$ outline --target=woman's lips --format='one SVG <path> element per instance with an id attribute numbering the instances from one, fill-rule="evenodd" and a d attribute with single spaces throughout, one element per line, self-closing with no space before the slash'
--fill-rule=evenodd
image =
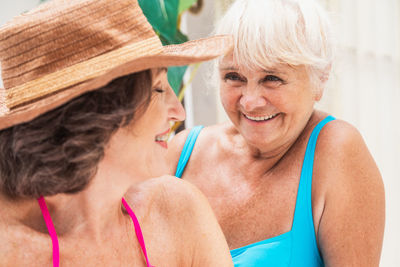
<path id="1" fill-rule="evenodd" d="M 158 136 L 162 136 L 166 135 L 170 132 L 170 128 L 169 128 L 164 132 L 163 133 L 156 135 Z"/>
<path id="2" fill-rule="evenodd" d="M 155 142 L 162 146 L 164 148 L 168 148 L 167 140 L 168 140 L 170 129 L 169 129 L 164 132 L 160 134 L 158 134 L 155 138 Z"/>
<path id="3" fill-rule="evenodd" d="M 166 141 L 156 141 L 156 143 L 157 143 L 162 146 L 162 147 L 167 149 L 168 147 L 168 145 Z"/>
<path id="4" fill-rule="evenodd" d="M 272 114 L 274 115 L 258 116 L 253 116 L 247 115 L 243 113 L 242 113 L 244 118 L 248 121 L 255 123 L 264 123 L 268 122 L 272 120 L 278 116 L 280 115 L 280 113 Z"/>

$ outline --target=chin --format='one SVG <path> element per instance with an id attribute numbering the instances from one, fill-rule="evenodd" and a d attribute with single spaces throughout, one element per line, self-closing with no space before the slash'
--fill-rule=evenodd
<path id="1" fill-rule="evenodd" d="M 255 148 L 261 149 L 262 148 L 266 146 L 269 142 L 266 140 L 260 141 L 260 139 L 246 139 L 246 142 L 251 146 Z"/>
<path id="2" fill-rule="evenodd" d="M 247 143 L 255 147 L 263 147 L 267 145 L 272 142 L 275 138 L 271 134 L 266 131 L 260 132 L 252 131 L 247 129 L 246 131 L 242 131 L 241 134 Z"/>

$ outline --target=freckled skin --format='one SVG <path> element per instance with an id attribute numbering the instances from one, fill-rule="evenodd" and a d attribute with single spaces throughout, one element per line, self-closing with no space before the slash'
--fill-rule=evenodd
<path id="1" fill-rule="evenodd" d="M 200 134 L 182 178 L 196 185 L 206 195 L 216 215 L 231 249 L 237 248 L 285 233 L 291 229 L 301 168 L 308 139 L 314 127 L 329 114 L 314 109 L 315 102 L 319 100 L 322 94 L 321 89 L 312 87 L 305 68 L 301 66 L 276 65 L 268 69 L 251 70 L 236 64 L 231 55 L 222 59 L 220 63 L 220 89 L 221 101 L 230 120 L 229 122 L 204 128 Z M 326 266 L 379 266 L 383 235 L 385 215 L 384 192 L 381 175 L 361 136 L 353 126 L 341 120 L 335 120 L 324 126 L 318 138 L 314 162 L 312 190 L 312 210 L 318 246 Z M 170 173 L 174 174 L 182 148 L 189 131 L 186 130 L 175 137 L 170 144 L 169 157 L 170 165 Z M 245 115 L 253 117 L 278 115 L 272 119 L 261 122 L 249 120 Z"/>
<path id="2" fill-rule="evenodd" d="M 304 67 L 289 67 L 284 65 L 280 65 L 270 70 L 259 70 L 255 71 L 248 69 L 240 68 L 233 60 L 232 56 L 227 56 L 220 62 L 220 70 L 221 84 L 220 91 L 221 101 L 228 116 L 235 127 L 250 146 L 253 146 L 262 153 L 281 153 L 289 147 L 297 138 L 303 130 L 313 111 L 313 105 L 316 99 L 310 87 L 308 76 Z M 243 116 L 243 114 L 253 116 L 261 116 L 274 115 L 278 114 L 274 119 L 269 122 L 254 124 Z M 262 148 L 266 144 L 268 148 Z M 267 130 L 268 134 L 264 134 Z"/>

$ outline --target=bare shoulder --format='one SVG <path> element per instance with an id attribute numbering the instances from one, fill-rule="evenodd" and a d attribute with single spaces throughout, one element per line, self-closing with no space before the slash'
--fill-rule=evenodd
<path id="1" fill-rule="evenodd" d="M 185 129 L 174 136 L 168 143 L 168 149 L 167 160 L 169 168 L 169 172 L 168 173 L 172 175 L 174 174 L 176 170 L 176 166 L 178 165 L 179 158 L 191 129 Z"/>
<path id="2" fill-rule="evenodd" d="M 0 242 L 0 266 L 44 266 L 49 264 L 47 255 L 51 255 L 51 241 L 48 240 L 46 235 L 37 234 L 32 231 L 28 230 L 28 228 L 20 225 L 13 225 L 8 223 L 0 222 L 0 229 L 1 227 L 0 236 L 2 242 Z"/>
<path id="3" fill-rule="evenodd" d="M 139 210 L 147 209 L 146 207 L 152 207 L 152 211 L 156 211 L 166 216 L 168 215 L 169 221 L 173 220 L 177 217 L 169 216 L 173 214 L 179 214 L 179 220 L 192 220 L 196 212 L 200 211 L 202 206 L 208 207 L 209 205 L 207 200 L 200 191 L 200 190 L 190 183 L 184 180 L 174 177 L 176 176 L 165 175 L 165 176 L 154 178 L 141 183 L 136 186 L 131 188 L 125 197 L 129 204 L 131 204 Z"/>
<path id="4" fill-rule="evenodd" d="M 317 149 L 322 152 L 338 152 L 344 152 L 340 154 L 345 154 L 349 148 L 360 146 L 363 141 L 362 137 L 358 130 L 353 126 L 345 121 L 336 119 L 328 123 L 322 128 L 320 133 L 318 139 Z M 365 147 L 365 144 L 362 145 Z M 344 148 L 346 151 L 343 151 Z"/>
<path id="5" fill-rule="evenodd" d="M 383 182 L 378 168 L 359 131 L 353 125 L 341 120 L 334 120 L 325 125 L 322 129 L 318 138 L 315 155 L 314 168 L 313 191 L 314 193 L 314 184 L 317 188 L 318 194 L 323 200 L 323 206 L 318 225 L 318 239 L 320 248 L 327 266 L 378 266 L 383 237 L 385 211 Z"/>
<path id="6" fill-rule="evenodd" d="M 3 223 L 4 222 L 0 222 L 1 229 L 0 233 L 0 237 L 2 241 L 0 244 L 0 265 L 3 266 L 12 266 L 11 262 L 15 262 L 18 258 L 18 251 L 23 252 L 19 250 L 19 246 L 18 237 L 13 230 L 8 228 L 7 232 L 6 229 L 5 231 L 6 227 Z"/>
<path id="7" fill-rule="evenodd" d="M 215 125 L 209 126 L 203 128 L 200 133 L 197 139 L 193 152 L 194 155 L 200 155 L 204 152 L 207 152 L 208 148 L 213 144 L 219 140 L 222 140 L 219 137 L 225 133 L 227 126 L 226 124 L 219 124 Z M 174 174 L 182 151 L 189 134 L 192 129 L 187 129 L 180 132 L 172 138 L 172 139 L 168 144 L 168 154 L 167 156 L 168 164 L 170 167 L 169 174 L 173 175 Z"/>
<path id="8" fill-rule="evenodd" d="M 210 142 L 214 140 L 219 136 L 224 133 L 228 127 L 228 123 L 224 123 L 222 124 L 218 124 L 210 126 L 204 127 L 199 135 L 198 140 L 200 142 Z M 192 129 L 186 129 L 177 134 L 173 138 L 169 143 L 169 149 L 175 150 L 175 152 L 181 152 L 184 145 L 186 141 L 188 136 Z"/>
<path id="9" fill-rule="evenodd" d="M 315 155 L 314 174 L 325 186 L 326 200 L 337 195 L 338 190 L 343 189 L 342 197 L 347 193 L 357 193 L 374 198 L 382 198 L 384 195 L 382 178 L 378 168 L 360 132 L 351 124 L 341 120 L 335 120 L 326 124 L 322 129 L 318 138 Z M 376 195 L 371 195 L 371 192 L 376 192 Z"/>
<path id="10" fill-rule="evenodd" d="M 353 125 L 341 120 L 335 120 L 326 124 L 322 129 L 318 138 L 315 157 L 315 161 L 319 163 L 315 167 L 315 171 L 320 173 L 329 172 L 335 172 L 337 178 L 326 181 L 332 183 L 351 182 L 352 178 L 356 180 L 352 182 L 360 182 L 360 179 L 364 178 L 371 182 L 378 182 L 382 180 L 377 166 L 361 134 Z M 356 174 L 353 172 L 362 172 L 362 176 L 349 174 Z M 346 175 L 339 175 L 344 172 L 346 172 Z"/>
<path id="11" fill-rule="evenodd" d="M 140 210 L 140 217 L 149 217 L 151 221 L 156 222 L 154 229 L 164 229 L 158 236 L 170 233 L 168 238 L 173 240 L 172 244 L 182 255 L 181 261 L 182 265 L 201 266 L 232 266 L 229 250 L 228 246 L 214 214 L 205 196 L 193 185 L 188 182 L 175 177 L 166 175 L 162 177 L 151 179 L 142 183 L 128 193 L 126 197 L 128 202 Z"/>
<path id="12" fill-rule="evenodd" d="M 188 136 L 191 130 L 192 129 L 185 129 L 177 134 L 169 141 L 168 146 L 168 153 L 171 154 L 180 154 L 180 153 L 182 150 Z"/>

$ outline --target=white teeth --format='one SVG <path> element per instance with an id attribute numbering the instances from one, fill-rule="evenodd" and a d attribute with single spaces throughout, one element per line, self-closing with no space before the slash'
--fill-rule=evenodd
<path id="1" fill-rule="evenodd" d="M 155 141 L 159 141 L 166 142 L 168 139 L 168 134 L 161 136 L 156 136 Z"/>
<path id="2" fill-rule="evenodd" d="M 271 119 L 277 115 L 279 114 L 277 114 L 266 116 L 257 117 L 249 116 L 245 114 L 244 115 L 245 117 L 251 120 L 256 121 L 263 121 Z"/>

